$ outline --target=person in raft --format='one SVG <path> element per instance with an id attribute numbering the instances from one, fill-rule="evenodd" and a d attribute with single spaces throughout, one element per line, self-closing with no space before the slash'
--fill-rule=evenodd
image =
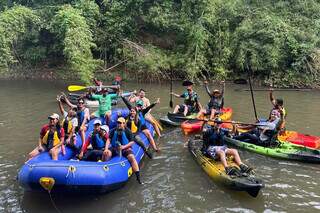
<path id="1" fill-rule="evenodd" d="M 184 104 L 176 105 L 173 112 L 175 114 L 179 112 L 183 113 L 184 116 L 194 112 L 199 112 L 200 109 L 202 109 L 202 107 L 200 103 L 199 98 L 196 92 L 192 90 L 194 89 L 192 87 L 193 83 L 190 81 L 184 81 L 182 85 L 185 86 L 186 86 L 187 91 L 180 95 L 177 94 L 172 92 L 171 94 L 179 98 L 184 98 Z"/>
<path id="2" fill-rule="evenodd" d="M 81 151 L 78 156 L 78 158 L 87 161 L 106 161 L 110 159 L 112 155 L 111 151 L 109 149 L 110 142 L 108 132 L 109 134 L 109 127 L 105 125 L 101 126 L 101 121 L 98 119 L 94 121 L 94 129 L 89 135 L 86 141 L 83 145 Z M 88 145 L 92 145 L 92 149 L 88 150 L 87 149 Z"/>
<path id="3" fill-rule="evenodd" d="M 85 132 L 87 129 L 87 124 L 90 118 L 90 114 L 89 109 L 85 107 L 84 102 L 85 104 L 84 98 L 81 97 L 79 98 L 78 99 L 77 105 L 72 104 L 66 96 L 65 95 L 63 96 L 64 100 L 69 107 L 72 108 L 76 109 L 76 113 L 78 121 L 78 125 L 75 129 L 76 132 L 80 132 L 79 133 L 81 137 L 82 143 L 83 145 L 85 141 Z"/>
<path id="4" fill-rule="evenodd" d="M 135 95 L 135 93 L 131 93 L 133 94 L 127 99 L 132 103 L 136 103 L 136 105 L 138 101 L 142 101 L 143 103 L 143 104 L 142 108 L 144 109 L 151 105 L 150 102 L 151 101 L 147 98 L 145 96 L 146 91 L 145 90 L 141 88 L 139 91 L 138 95 Z M 157 123 L 156 122 L 155 118 L 151 115 L 151 108 L 146 115 L 145 113 L 145 119 L 150 122 L 153 126 L 158 136 L 161 137 L 161 132 Z"/>
<path id="5" fill-rule="evenodd" d="M 273 95 L 273 90 L 271 87 L 269 90 L 269 95 L 270 101 L 273 106 L 273 107 L 270 112 L 269 116 L 269 120 L 271 118 L 271 114 L 273 110 L 277 110 L 279 113 L 280 116 L 282 114 L 283 116 L 281 119 L 281 123 L 279 123 L 278 128 L 279 134 L 281 135 L 285 133 L 285 126 L 287 114 L 286 109 L 284 107 L 284 103 L 283 99 L 279 98 L 280 99 L 275 99 Z"/>
<path id="6" fill-rule="evenodd" d="M 104 117 L 107 125 L 108 125 L 111 117 L 112 100 L 119 98 L 118 93 L 114 94 L 108 94 L 108 90 L 109 89 L 105 88 L 100 92 L 103 94 L 99 95 L 93 94 L 92 91 L 89 91 L 88 95 L 87 93 L 87 98 L 100 101 L 99 102 L 99 106 L 98 110 L 94 112 L 91 116 L 91 118 L 97 118 Z"/>
<path id="7" fill-rule="evenodd" d="M 221 89 L 221 91 L 217 89 L 216 89 L 211 92 L 210 91 L 208 87 L 208 82 L 206 81 L 204 81 L 206 91 L 210 98 L 208 105 L 207 103 L 207 108 L 205 109 L 200 110 L 197 117 L 200 118 L 201 118 L 205 115 L 210 115 L 210 119 L 214 119 L 216 115 L 220 114 L 222 109 L 224 105 L 224 98 L 225 82 L 223 81 L 221 82 L 223 85 Z"/>
<path id="8" fill-rule="evenodd" d="M 116 127 L 111 130 L 110 131 L 109 138 L 111 142 L 112 155 L 118 155 L 126 157 L 129 161 L 132 167 L 132 169 L 136 176 L 136 178 L 139 184 L 142 184 L 140 177 L 139 165 L 138 164 L 132 151 L 132 147 L 134 143 L 134 138 L 132 132 L 127 128 L 126 127 L 126 121 L 123 117 L 119 117 L 117 120 L 117 127 Z"/>
<path id="9" fill-rule="evenodd" d="M 29 160 L 38 155 L 42 152 L 47 151 L 48 151 L 51 156 L 53 160 L 58 160 L 58 156 L 61 147 L 61 149 L 63 156 L 65 153 L 65 148 L 63 144 L 65 135 L 64 130 L 60 125 L 59 122 L 59 115 L 55 113 L 54 113 L 48 117 L 49 121 L 49 123 L 45 125 L 41 128 L 38 146 L 32 151 L 29 153 L 29 157 L 28 160 Z"/>
<path id="10" fill-rule="evenodd" d="M 240 170 L 240 172 L 245 173 L 250 173 L 253 169 L 247 166 L 248 165 L 243 164 L 241 160 L 237 150 L 235 149 L 228 148 L 224 143 L 223 139 L 224 135 L 228 134 L 228 130 L 220 128 L 221 120 L 216 118 L 216 122 L 214 126 L 209 125 L 208 123 L 204 124 L 203 129 L 202 127 L 203 141 L 203 145 L 202 150 L 205 155 L 215 160 L 220 160 L 223 165 L 225 169 L 226 174 L 230 175 L 234 175 L 238 172 L 236 168 L 228 166 L 227 159 L 226 161 L 226 156 L 233 156 L 234 158 L 235 163 L 239 166 Z"/>
<path id="11" fill-rule="evenodd" d="M 136 103 L 136 107 L 133 107 L 130 103 L 125 97 L 121 96 L 121 97 L 126 105 L 130 111 L 130 113 L 127 119 L 127 126 L 134 134 L 140 131 L 141 131 L 145 134 L 154 150 L 158 153 L 159 149 L 156 144 L 153 136 L 148 128 L 147 129 L 145 116 L 155 105 L 160 103 L 160 99 L 158 98 L 156 102 L 152 104 L 145 108 L 143 108 L 143 101 L 139 99 Z M 137 139 L 138 135 L 136 135 L 135 139 Z M 141 145 L 139 143 L 139 138 L 137 144 Z"/>
<path id="12" fill-rule="evenodd" d="M 64 110 L 63 104 L 64 96 L 62 95 L 58 95 L 57 98 L 59 109 L 63 117 L 63 119 L 60 124 L 63 128 L 65 133 L 65 137 L 64 139 L 65 145 L 70 146 L 68 147 L 76 149 L 76 139 L 75 135 L 76 131 L 76 127 L 78 126 L 78 121 L 76 112 L 77 108 L 70 108 L 68 112 Z"/>

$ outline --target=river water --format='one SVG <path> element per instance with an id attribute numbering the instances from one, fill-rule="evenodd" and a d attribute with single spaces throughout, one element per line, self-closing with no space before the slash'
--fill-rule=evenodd
<path id="1" fill-rule="evenodd" d="M 114 192 L 102 195 L 85 195 L 81 196 L 61 195 L 54 195 L 52 199 L 57 207 L 62 212 L 174 212 L 320 212 L 320 165 L 315 165 L 279 160 L 244 151 L 239 151 L 243 161 L 254 167 L 257 174 L 265 181 L 266 187 L 262 190 L 257 198 L 253 198 L 246 194 L 232 191 L 216 185 L 208 177 L 196 163 L 183 144 L 188 139 L 182 135 L 180 128 L 165 130 L 164 137 L 159 140 L 161 152 L 155 155 L 153 160 L 145 159 L 141 174 L 145 185 L 138 185 L 133 177 L 124 188 Z M 47 116 L 53 112 L 58 112 L 55 96 L 61 91 L 65 91 L 68 84 L 64 82 L 38 81 L 0 81 L 0 212 L 57 212 L 52 203 L 48 194 L 44 193 L 25 192 L 16 182 L 16 176 L 27 155 L 36 145 L 41 126 L 47 122 Z M 281 91 L 275 92 L 275 96 L 284 98 L 288 114 L 287 129 L 296 130 L 307 134 L 320 135 L 319 126 L 320 119 L 319 115 L 320 97 L 320 91 Z M 255 120 L 249 92 L 238 90 L 248 87 L 244 86 L 227 84 L 225 95 L 225 106 L 231 106 L 234 111 L 233 120 L 248 122 Z M 157 117 L 164 116 L 169 109 L 169 91 L 170 85 L 152 84 L 136 84 L 126 84 L 125 88 L 136 89 L 145 88 L 151 101 L 157 97 L 161 97 L 161 102 L 152 112 Z M 267 116 L 271 106 L 268 97 L 268 92 L 255 92 L 255 96 L 258 116 L 263 117 Z M 206 104 L 208 98 L 203 88 L 199 85 L 196 90 L 200 96 L 202 104 Z M 183 87 L 177 81 L 174 85 L 174 91 L 178 93 L 183 91 Z M 174 99 L 174 104 L 179 103 L 179 99 Z"/>

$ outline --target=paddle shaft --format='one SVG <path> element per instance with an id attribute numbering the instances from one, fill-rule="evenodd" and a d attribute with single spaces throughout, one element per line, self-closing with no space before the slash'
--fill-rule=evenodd
<path id="1" fill-rule="evenodd" d="M 219 121 L 208 119 L 209 120 L 203 119 L 192 118 L 182 117 L 174 117 L 177 119 L 186 120 L 190 120 L 201 121 L 208 122 L 212 121 L 210 122 L 221 123 L 226 123 L 235 124 L 246 125 L 261 126 L 266 126 L 265 124 L 261 124 L 245 123 L 241 122 L 227 121 Z"/>
<path id="2" fill-rule="evenodd" d="M 170 78 L 171 76 L 170 83 L 170 100 L 169 105 L 172 109 L 173 107 L 173 103 L 172 98 L 173 94 L 172 94 L 173 76 L 172 77 L 173 73 L 171 68 L 171 73 Z"/>
<path id="3" fill-rule="evenodd" d="M 257 112 L 256 109 L 254 96 L 252 86 L 251 79 L 252 71 L 248 56 L 247 55 L 247 60 L 248 76 L 249 84 L 251 95 L 252 102 L 255 116 L 256 120 L 258 120 Z"/>

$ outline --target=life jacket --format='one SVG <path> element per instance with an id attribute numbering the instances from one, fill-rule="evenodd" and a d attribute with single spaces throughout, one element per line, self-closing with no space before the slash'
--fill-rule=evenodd
<path id="1" fill-rule="evenodd" d="M 72 127 L 72 122 L 68 119 L 63 119 L 61 123 L 61 125 L 63 128 L 66 136 L 70 134 L 72 131 L 73 125 Z"/>
<path id="2" fill-rule="evenodd" d="M 84 110 L 78 110 L 77 112 L 78 126 L 80 127 L 82 125 L 84 118 L 85 115 Z"/>
<path id="3" fill-rule="evenodd" d="M 121 134 L 121 138 L 122 139 L 118 140 L 118 130 L 115 130 L 111 142 L 112 147 L 117 147 L 117 142 L 120 142 L 121 145 L 125 145 L 129 143 L 129 141 L 125 133 L 125 130 L 120 131 L 122 132 Z"/>
<path id="4" fill-rule="evenodd" d="M 208 108 L 220 109 L 222 108 L 223 98 L 223 97 L 220 98 L 219 96 L 218 98 L 213 96 L 213 98 L 212 96 L 208 104 Z"/>
<path id="5" fill-rule="evenodd" d="M 96 133 L 92 132 L 91 136 L 91 140 L 90 142 L 94 150 L 102 150 L 105 146 L 105 141 L 101 137 L 99 133 Z"/>
<path id="6" fill-rule="evenodd" d="M 197 97 L 197 92 L 196 94 L 193 90 L 191 95 L 187 92 L 184 93 L 184 98 L 185 96 L 184 101 L 184 103 L 189 106 L 195 106 L 196 101 Z"/>
<path id="7" fill-rule="evenodd" d="M 140 112 L 142 111 L 138 112 L 139 120 L 140 121 L 139 130 L 140 131 L 142 126 L 146 124 L 146 121 L 142 112 Z"/>
<path id="8" fill-rule="evenodd" d="M 130 118 L 130 115 L 126 121 L 127 125 L 127 127 L 133 132 L 131 133 L 136 133 L 138 130 L 138 128 L 134 121 L 136 120 Z"/>
<path id="9" fill-rule="evenodd" d="M 46 146 L 48 150 L 49 150 L 57 145 L 61 142 L 60 139 L 61 135 L 60 134 L 60 128 L 58 128 L 53 132 L 51 132 L 49 128 L 42 139 L 42 144 Z"/>

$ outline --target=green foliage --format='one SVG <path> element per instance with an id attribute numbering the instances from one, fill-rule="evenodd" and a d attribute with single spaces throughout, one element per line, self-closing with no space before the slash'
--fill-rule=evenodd
<path id="1" fill-rule="evenodd" d="M 193 79 L 201 79 L 205 77 L 211 77 L 221 79 L 243 76 L 247 76 L 248 65 L 253 69 L 254 76 L 279 86 L 319 86 L 320 68 L 319 40 L 320 30 L 320 2 L 315 0 L 301 1 L 274 0 L 256 1 L 228 0 L 188 0 L 184 1 L 172 0 L 153 1 L 137 0 L 93 0 L 20 0 L 0 1 L 0 10 L 4 11 L 0 16 L 0 66 L 5 68 L 14 63 L 24 64 L 28 63 L 36 64 L 46 60 L 51 61 L 63 61 L 69 65 L 83 81 L 87 81 L 98 67 L 100 58 L 104 61 L 105 68 L 127 59 L 128 68 L 139 78 L 157 79 L 168 78 L 168 70 L 172 69 L 177 77 Z M 20 4 L 31 8 L 12 5 Z"/>
<path id="2" fill-rule="evenodd" d="M 92 56 L 91 49 L 95 47 L 92 36 L 89 26 L 86 22 L 86 20 L 81 14 L 80 10 L 76 9 L 69 5 L 67 5 L 59 11 L 54 17 L 52 21 L 52 25 L 51 30 L 57 35 L 57 39 L 62 42 L 61 45 L 63 48 L 63 53 L 72 70 L 79 74 L 80 78 L 85 82 L 89 82 L 92 77 L 93 72 L 97 65 L 98 61 L 94 60 Z"/>

